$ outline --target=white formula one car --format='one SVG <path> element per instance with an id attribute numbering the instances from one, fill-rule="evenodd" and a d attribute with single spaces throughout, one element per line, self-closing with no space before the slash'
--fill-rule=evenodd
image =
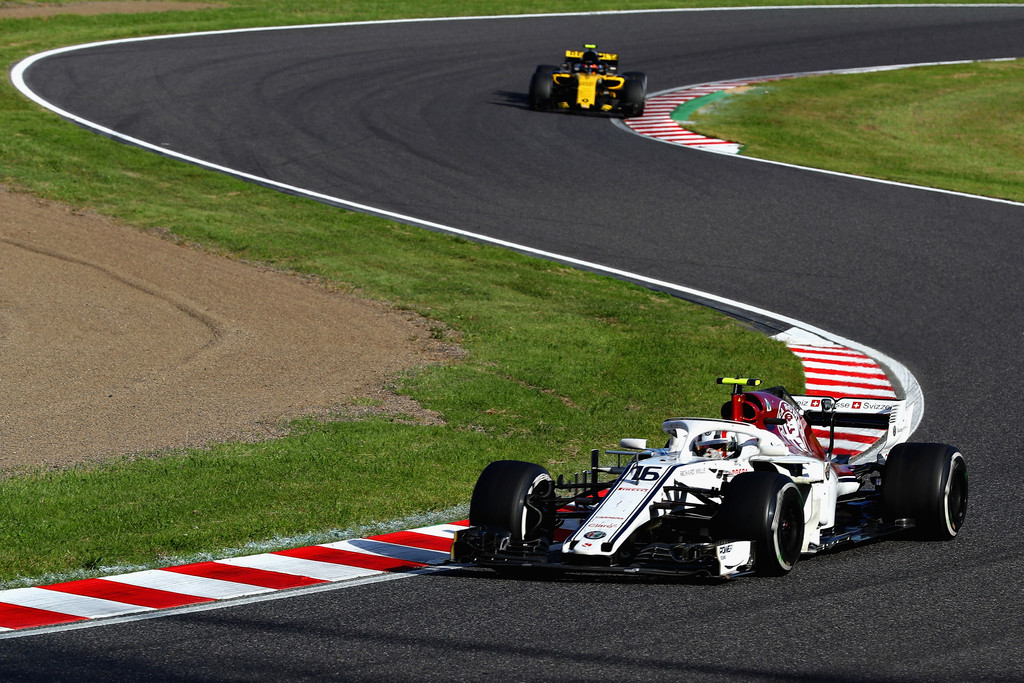
<path id="1" fill-rule="evenodd" d="M 746 574 L 785 575 L 801 557 L 842 545 L 905 531 L 926 539 L 949 540 L 957 536 L 966 515 L 968 482 L 965 458 L 954 446 L 931 443 L 906 443 L 911 419 L 906 401 L 790 395 L 781 387 L 746 391 L 744 387 L 760 385 L 760 380 L 721 378 L 717 382 L 735 387 L 720 419 L 676 418 L 662 423 L 669 440 L 663 448 L 648 448 L 645 439 L 622 439 L 616 465 L 601 466 L 595 449 L 590 470 L 556 480 L 540 465 L 510 460 L 493 462 L 482 471 L 472 495 L 469 527 L 457 533 L 451 551 L 452 561 L 496 568 L 734 577 Z M 886 434 L 877 460 L 855 465 L 831 454 L 836 427 L 884 427 Z M 810 426 L 830 427 L 829 447 L 821 446 Z"/>

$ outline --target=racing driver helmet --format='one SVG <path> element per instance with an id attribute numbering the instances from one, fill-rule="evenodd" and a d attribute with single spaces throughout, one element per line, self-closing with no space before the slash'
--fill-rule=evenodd
<path id="1" fill-rule="evenodd" d="M 692 444 L 692 449 L 695 455 L 706 458 L 723 459 L 735 455 L 738 451 L 737 444 L 735 438 L 729 438 L 726 432 L 712 431 L 700 435 Z"/>

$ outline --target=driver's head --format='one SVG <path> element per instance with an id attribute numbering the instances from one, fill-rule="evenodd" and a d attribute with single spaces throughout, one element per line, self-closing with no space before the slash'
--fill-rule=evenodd
<path id="1" fill-rule="evenodd" d="M 728 457 L 730 450 L 730 440 L 726 437 L 725 433 L 719 432 L 707 432 L 694 441 L 693 446 L 693 450 L 695 454 L 701 457 L 714 458 L 723 458 Z"/>

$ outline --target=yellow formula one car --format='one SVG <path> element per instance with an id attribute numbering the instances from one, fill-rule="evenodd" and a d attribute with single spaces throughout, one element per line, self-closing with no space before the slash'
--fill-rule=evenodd
<path id="1" fill-rule="evenodd" d="M 595 45 L 584 45 L 584 50 L 566 50 L 565 61 L 559 66 L 539 65 L 531 79 L 529 95 L 530 108 L 538 111 L 565 110 L 618 114 L 624 117 L 641 116 L 644 112 L 647 84 L 647 75 L 639 72 L 618 73 L 618 54 L 598 52 Z"/>

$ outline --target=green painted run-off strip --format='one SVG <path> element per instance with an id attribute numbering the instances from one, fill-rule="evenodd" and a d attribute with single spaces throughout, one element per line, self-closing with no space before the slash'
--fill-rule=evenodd
<path id="1" fill-rule="evenodd" d="M 682 104 L 672 111 L 670 118 L 679 123 L 685 123 L 689 121 L 689 118 L 695 111 L 729 95 L 728 91 L 722 90 L 690 100 Z"/>

